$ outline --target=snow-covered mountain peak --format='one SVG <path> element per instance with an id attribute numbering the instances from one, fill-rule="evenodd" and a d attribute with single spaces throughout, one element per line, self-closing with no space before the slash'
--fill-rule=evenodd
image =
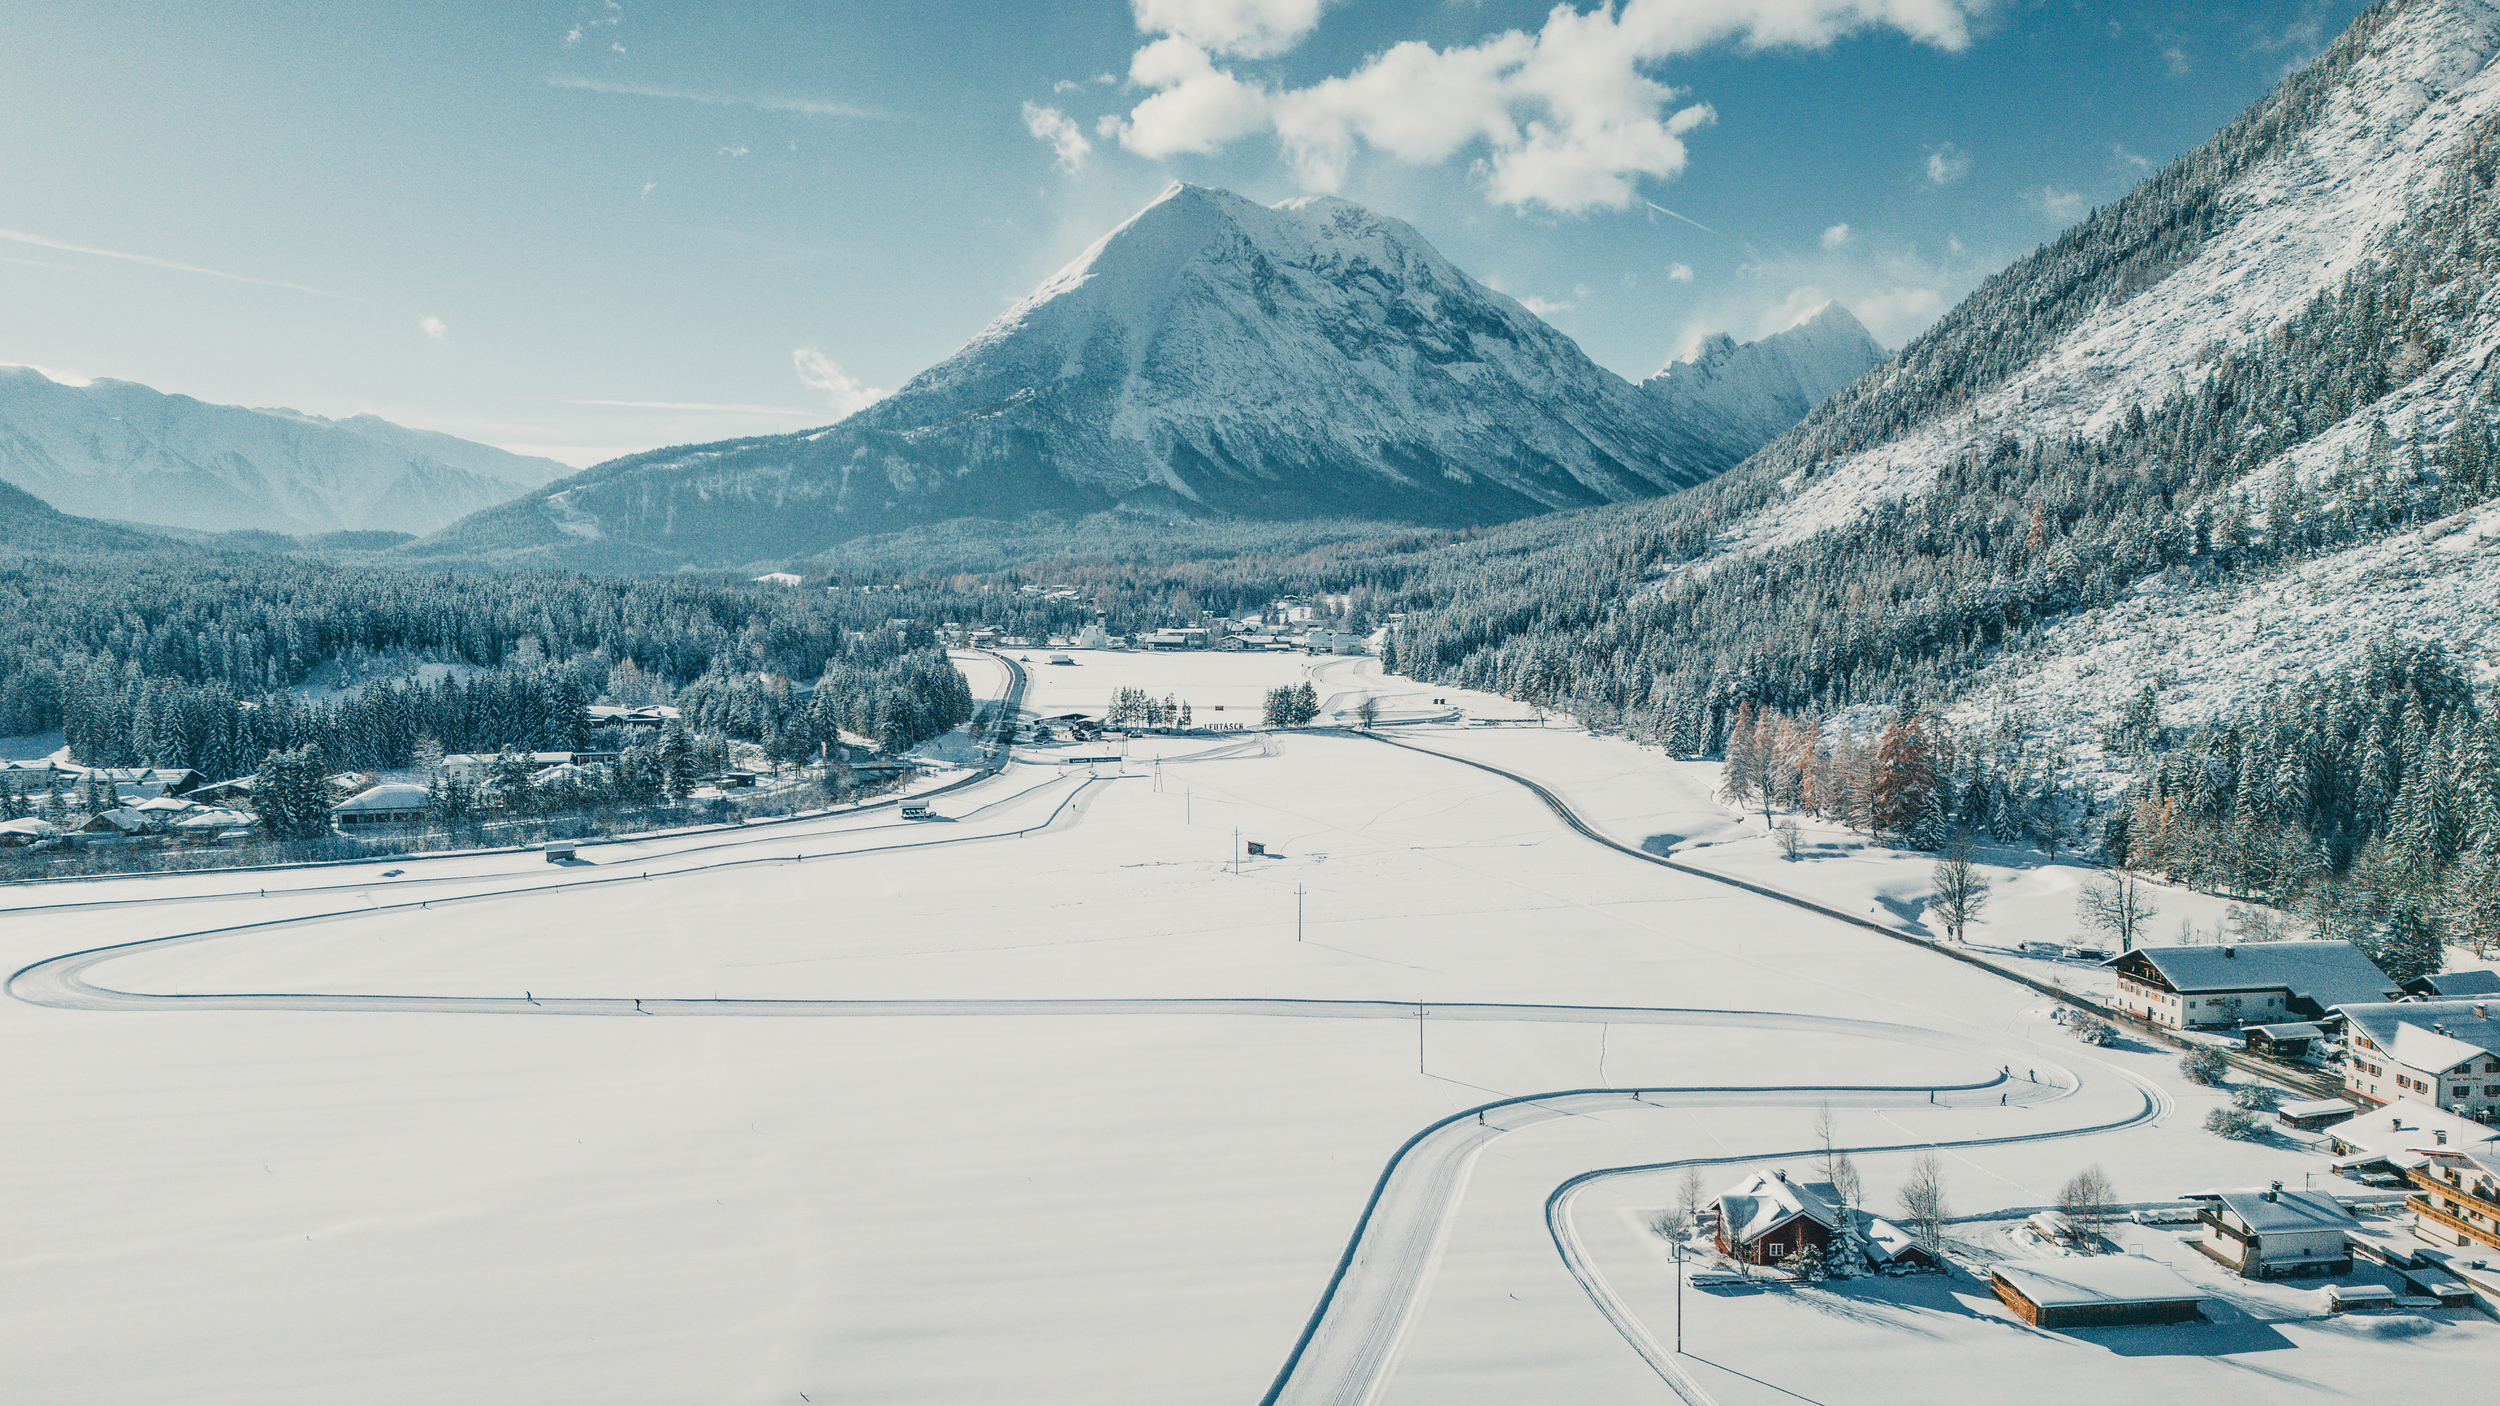
<path id="1" fill-rule="evenodd" d="M 1189 307 L 1192 292 L 1219 285 L 1246 292 L 1281 268 L 1328 281 L 1365 269 L 1410 285 L 1477 287 L 1437 253 L 1412 227 L 1335 196 L 1305 196 L 1265 207 L 1227 191 L 1175 181 L 1145 207 L 1107 233 L 1011 307 L 930 375 L 970 356 L 987 353 L 1021 335 L 1041 337 L 1067 351 L 1099 338 L 1103 324 L 1116 324 L 1135 353 L 1174 312 Z"/>
<path id="2" fill-rule="evenodd" d="M 664 451 L 605 464 L 567 487 L 561 504 L 542 496 L 473 535 L 560 549 L 592 523 L 603 541 L 644 544 L 661 553 L 740 564 L 808 555 L 855 537 L 954 518 L 1120 510 L 1276 520 L 1326 517 L 1453 525 L 1499 522 L 1543 511 L 1638 499 L 1694 484 L 1733 466 L 1813 403 L 1799 398 L 1776 423 L 1731 431 L 1682 420 L 1656 397 L 1591 361 L 1569 337 L 1455 267 L 1409 224 L 1328 195 L 1262 205 L 1226 191 L 1177 183 L 1066 264 L 945 359 L 841 424 L 784 438 Z M 1783 334 L 1802 346 L 1820 332 Z"/>
<path id="3" fill-rule="evenodd" d="M 1642 385 L 1674 418 L 1732 444 L 1756 446 L 1772 438 L 1883 360 L 1885 353 L 1848 310 L 1835 300 L 1787 330 L 1744 345 L 1723 332 L 1704 338 L 1687 357 L 1670 364 Z"/>

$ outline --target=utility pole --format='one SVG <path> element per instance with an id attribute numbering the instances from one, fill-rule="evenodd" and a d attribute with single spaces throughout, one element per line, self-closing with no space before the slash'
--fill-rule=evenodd
<path id="1" fill-rule="evenodd" d="M 1297 889 L 1296 942 L 1303 942 L 1304 928 L 1303 915 L 1304 911 L 1303 886 L 1298 880 Z"/>
<path id="2" fill-rule="evenodd" d="M 1425 1074 L 1425 1007 L 1419 1003 L 1417 1011 L 1418 1025 L 1417 1029 L 1418 1047 L 1418 1074 Z"/>
<path id="3" fill-rule="evenodd" d="M 1678 1270 L 1676 1308 L 1676 1355 L 1683 1356 L 1683 1308 L 1685 1273 L 1686 1246 L 1682 1238 L 1675 1241 L 1675 1256 Z"/>

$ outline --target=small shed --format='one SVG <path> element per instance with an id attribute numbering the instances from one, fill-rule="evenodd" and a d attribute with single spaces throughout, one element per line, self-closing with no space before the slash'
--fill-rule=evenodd
<path id="1" fill-rule="evenodd" d="M 60 827 L 40 818 L 31 816 L 0 822 L 0 847 L 22 846 L 53 838 L 60 833 Z"/>
<path id="2" fill-rule="evenodd" d="M 902 802 L 900 806 L 901 818 L 908 820 L 927 819 L 931 814 L 931 803 L 925 799 L 910 799 Z"/>
<path id="3" fill-rule="evenodd" d="M 2244 1028 L 2244 1049 L 2251 1054 L 2278 1059 L 2297 1060 L 2305 1058 L 2313 1043 L 2323 1038 L 2324 1033 L 2318 1024 L 2305 1022 L 2251 1025 Z"/>
<path id="4" fill-rule="evenodd" d="M 2349 1285 L 2338 1284 L 2325 1287 L 2330 1313 L 2394 1308 L 2397 1295 L 2392 1288 L 2377 1284 Z"/>
<path id="5" fill-rule="evenodd" d="M 332 818 L 341 827 L 422 822 L 427 816 L 431 800 L 430 789 L 414 783 L 383 783 L 369 788 L 331 807 Z"/>
<path id="6" fill-rule="evenodd" d="M 2359 1111 L 2354 1104 L 2341 1099 L 2316 1099 L 2284 1102 L 2275 1109 L 2279 1123 L 2292 1128 L 2312 1131 L 2330 1127 L 2356 1115 Z"/>
<path id="7" fill-rule="evenodd" d="M 2171 1323 L 2200 1320 L 2203 1294 L 2167 1266 L 2140 1255 L 2106 1255 L 1998 1262 L 1991 1267 L 1991 1289 L 2024 1321 L 2044 1329 Z"/>

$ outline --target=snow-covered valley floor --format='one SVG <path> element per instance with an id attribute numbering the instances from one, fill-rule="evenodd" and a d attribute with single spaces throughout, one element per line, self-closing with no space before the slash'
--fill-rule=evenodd
<path id="1" fill-rule="evenodd" d="M 1958 1212 L 2040 1207 L 2076 1168 L 2099 1162 L 2127 1201 L 2325 1171 L 2300 1147 L 2222 1142 L 2196 1127 L 2219 1096 L 2180 1084 L 2165 1052 L 2075 1046 L 2037 993 L 1906 944 L 1591 844 L 1518 785 L 1451 760 L 1344 735 L 1247 735 L 1041 747 L 912 824 L 883 811 L 584 850 L 579 867 L 493 854 L 282 874 L 194 874 L 0 890 L 0 958 L 13 970 L 83 949 L 221 931 L 21 973 L 0 1018 L 13 1154 L 0 1167 L 13 1402 L 1254 1402 L 1279 1377 L 1392 1156 L 1431 1125 L 1383 1186 L 1371 1225 L 1281 1400 L 1659 1402 L 1669 1387 L 1601 1308 L 1671 1341 L 1673 1272 L 1643 1223 L 1680 1171 L 1636 1171 L 1587 1182 L 1548 1225 L 1548 1195 L 1580 1173 L 1709 1159 L 1713 1187 L 1755 1165 L 1805 1164 L 1814 1104 L 1832 1103 L 1843 1143 L 1874 1149 L 1943 1142 Z M 2041 1403 L 2250 1386 L 2332 1398 L 2395 1381 L 2452 1394 L 2481 1380 L 2500 1331 L 2463 1314 L 2327 1323 L 2302 1298 L 2229 1288 L 2277 1343 L 2234 1318 L 2138 1344 L 2021 1329 L 1965 1279 L 1687 1299 L 1689 1389 L 1721 1402 L 1979 1399 L 2017 1388 Z M 1121 685 L 1251 718 L 1267 687 L 1312 674 L 1335 709 L 1378 691 L 1402 739 L 1532 774 L 1607 833 L 1853 911 L 1914 921 L 1924 861 L 1862 846 L 1788 865 L 1687 768 L 1584 734 L 1414 719 L 1520 715 L 1514 704 L 1379 678 L 1369 661 L 1078 653 L 1076 667 L 1031 667 L 1030 710 L 1098 712 Z M 2068 935 L 2074 870 L 2010 869 L 1992 943 Z M 1909 1154 L 1867 1151 L 1870 1203 L 1888 1208 Z M 2165 1234 L 2151 1249 L 2222 1294 L 2222 1277 Z M 1235 867 L 1235 833 L 1269 851 Z"/>

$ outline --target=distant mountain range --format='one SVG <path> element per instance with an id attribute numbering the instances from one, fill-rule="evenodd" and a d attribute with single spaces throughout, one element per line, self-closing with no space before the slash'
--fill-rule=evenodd
<path id="1" fill-rule="evenodd" d="M 0 477 L 68 514 L 208 532 L 256 530 L 298 535 L 351 530 L 422 534 L 574 471 L 568 466 L 362 415 L 338 422 L 289 410 L 214 405 L 118 379 L 69 386 L 27 367 L 0 367 Z"/>
<path id="2" fill-rule="evenodd" d="M 1593 363 L 1567 336 L 1451 265 L 1408 225 L 1329 196 L 1262 206 L 1222 191 L 1176 183 L 948 357 L 878 404 L 828 428 L 623 457 L 479 514 L 405 550 L 411 555 L 636 569 L 797 562 L 854 539 L 954 520 L 1122 512 L 1163 519 L 1280 521 L 1327 518 L 1459 527 L 1669 493 L 1722 473 L 1884 355 L 1844 309 L 1746 349 L 1722 339 L 1642 388 Z"/>

